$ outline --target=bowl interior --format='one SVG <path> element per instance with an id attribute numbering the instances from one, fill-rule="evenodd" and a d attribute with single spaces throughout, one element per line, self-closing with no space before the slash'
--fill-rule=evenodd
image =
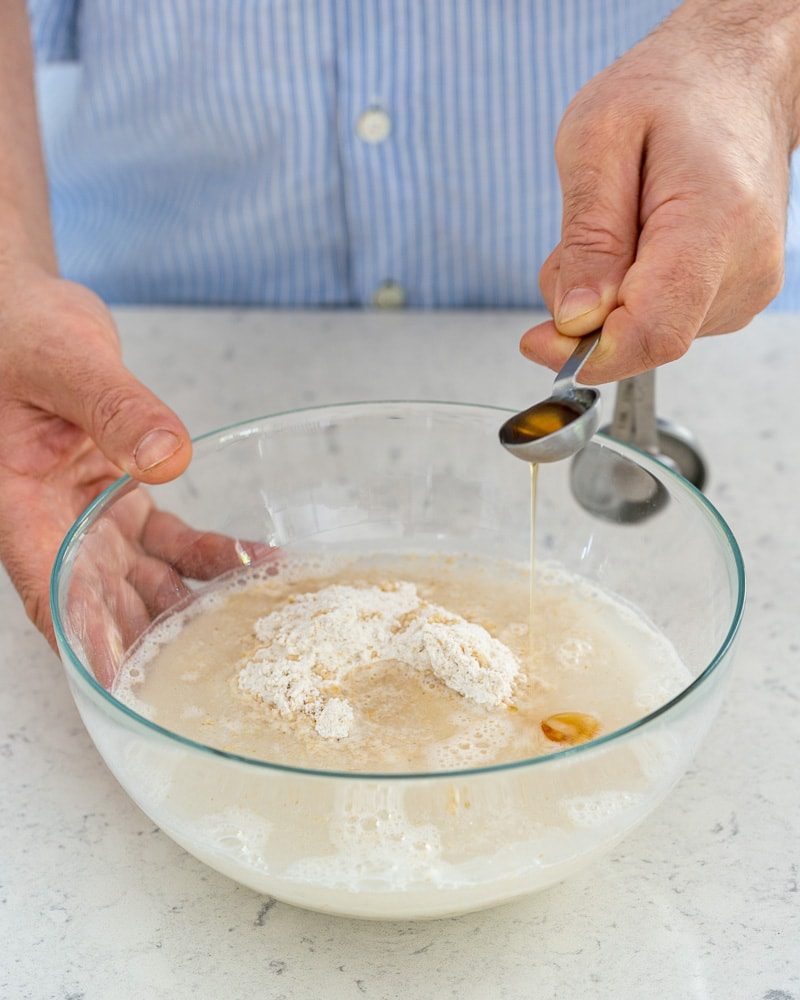
<path id="1" fill-rule="evenodd" d="M 223 573 L 268 556 L 268 548 L 329 553 L 344 551 L 461 553 L 525 563 L 529 560 L 531 511 L 530 466 L 509 456 L 496 441 L 506 411 L 462 404 L 396 402 L 354 404 L 291 412 L 245 423 L 198 439 L 191 468 L 174 483 L 146 488 L 123 479 L 100 497 L 71 531 L 58 558 L 53 577 L 54 617 L 62 647 L 82 678 L 108 689 L 127 650 L 138 641 L 154 616 L 176 608 Z M 733 638 L 743 606 L 743 569 L 738 547 L 719 513 L 685 481 L 644 454 L 600 436 L 589 445 L 594 466 L 657 481 L 660 495 L 651 515 L 631 524 L 599 517 L 575 499 L 568 461 L 540 467 L 536 522 L 537 560 L 554 560 L 635 606 L 668 636 L 696 680 L 713 666 Z"/>

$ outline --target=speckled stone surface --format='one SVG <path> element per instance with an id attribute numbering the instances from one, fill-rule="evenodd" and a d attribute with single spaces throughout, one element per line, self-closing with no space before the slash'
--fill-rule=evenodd
<path id="1" fill-rule="evenodd" d="M 712 496 L 740 539 L 749 569 L 749 605 L 727 703 L 691 770 L 662 807 L 605 862 L 536 897 L 492 911 L 426 924 L 370 924 L 312 914 L 256 895 L 201 865 L 160 833 L 121 790 L 90 743 L 74 708 L 58 661 L 28 623 L 5 577 L 0 580 L 0 757 L 3 805 L 0 820 L 0 998 L 12 1000 L 113 1000 L 117 998 L 262 998 L 300 1000 L 381 998 L 483 1000 L 568 997 L 696 1000 L 800 1000 L 800 452 L 795 433 L 800 367 L 800 318 L 761 318 L 743 333 L 702 343 L 659 375 L 659 411 L 692 426 L 712 462 Z M 550 377 L 517 356 L 516 341 L 529 318 L 519 314 L 382 314 L 135 310 L 117 313 L 129 365 L 183 415 L 193 433 L 244 417 L 311 403 L 385 397 L 448 398 L 521 407 L 546 393 Z"/>

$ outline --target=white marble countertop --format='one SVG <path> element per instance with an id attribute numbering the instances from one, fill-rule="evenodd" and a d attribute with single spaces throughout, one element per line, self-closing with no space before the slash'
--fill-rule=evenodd
<path id="1" fill-rule="evenodd" d="M 497 910 L 426 924 L 362 923 L 305 912 L 257 895 L 204 867 L 154 828 L 111 777 L 82 727 L 56 658 L 28 624 L 7 580 L 0 577 L 0 657 L 3 663 L 0 723 L 3 805 L 0 823 L 0 997 L 12 1000 L 112 1000 L 257 997 L 292 1000 L 385 998 L 483 1000 L 568 997 L 696 1000 L 800 1000 L 800 509 L 800 450 L 794 437 L 800 368 L 800 317 L 761 318 L 743 333 L 702 343 L 659 375 L 659 412 L 692 426 L 711 459 L 711 495 L 740 539 L 749 570 L 749 601 L 734 680 L 725 706 L 691 770 L 662 807 L 603 863 L 547 892 Z M 194 433 L 242 418 L 305 404 L 369 398 L 445 398 L 517 406 L 544 395 L 550 377 L 517 356 L 516 340 L 530 317 L 512 313 L 303 313 L 168 310 L 120 310 L 118 318 L 130 367 L 176 408 Z"/>

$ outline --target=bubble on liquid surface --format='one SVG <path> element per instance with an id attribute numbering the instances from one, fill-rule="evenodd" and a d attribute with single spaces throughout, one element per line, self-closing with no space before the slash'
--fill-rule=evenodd
<path id="1" fill-rule="evenodd" d="M 557 654 L 559 665 L 567 669 L 586 669 L 589 664 L 593 647 L 590 641 L 577 637 L 569 637 L 562 642 L 558 648 Z"/>
<path id="2" fill-rule="evenodd" d="M 151 808 L 160 806 L 169 795 L 172 787 L 176 763 L 158 749 L 141 742 L 131 742 L 126 746 L 121 762 L 121 778 L 124 785 L 136 790 L 137 798 Z"/>
<path id="3" fill-rule="evenodd" d="M 205 848 L 211 848 L 231 857 L 248 868 L 265 871 L 270 869 L 265 853 L 273 827 L 272 823 L 256 813 L 244 808 L 230 807 L 218 813 L 204 816 L 191 824 L 190 837 Z"/>
<path id="4" fill-rule="evenodd" d="M 487 714 L 484 718 L 476 720 L 463 716 L 456 735 L 432 745 L 427 754 L 429 766 L 433 771 L 459 770 L 483 766 L 492 762 L 497 758 L 498 749 L 505 746 L 513 739 L 515 732 L 513 723 L 506 717 Z"/>
<path id="5" fill-rule="evenodd" d="M 623 790 L 604 790 L 593 794 L 569 798 L 563 801 L 562 807 L 573 824 L 578 827 L 592 828 L 606 825 L 624 816 L 627 820 L 644 799 L 640 794 Z"/>
<path id="6" fill-rule="evenodd" d="M 651 657 L 648 672 L 638 682 L 633 695 L 634 704 L 645 714 L 655 711 L 685 688 L 691 681 L 685 666 L 678 658 L 676 652 L 673 656 L 664 655 L 672 650 L 661 652 L 654 651 Z"/>
<path id="7" fill-rule="evenodd" d="M 440 872 L 441 836 L 435 825 L 415 823 L 408 814 L 405 789 L 399 787 L 372 785 L 355 785 L 337 792 L 329 827 L 330 842 L 337 852 L 330 855 L 305 858 L 291 865 L 286 874 L 291 878 L 332 887 L 346 888 L 351 891 L 370 888 L 372 884 L 380 883 L 383 889 L 388 882 L 393 889 L 403 889 L 411 883 L 436 881 Z"/>

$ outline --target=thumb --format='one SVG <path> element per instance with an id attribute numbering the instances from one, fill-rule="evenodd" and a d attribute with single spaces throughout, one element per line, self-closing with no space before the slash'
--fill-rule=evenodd
<path id="1" fill-rule="evenodd" d="M 115 346 L 104 340 L 92 339 L 77 353 L 70 347 L 62 347 L 63 357 L 49 358 L 46 366 L 40 366 L 34 377 L 44 391 L 49 405 L 55 413 L 85 430 L 105 456 L 119 468 L 141 481 L 152 483 L 167 482 L 185 470 L 191 458 L 191 441 L 185 426 L 171 410 L 126 369 Z"/>
<path id="2" fill-rule="evenodd" d="M 563 194 L 562 234 L 558 250 L 558 267 L 553 298 L 555 324 L 561 334 L 581 336 L 599 328 L 616 305 L 619 287 L 635 256 L 638 231 L 641 143 L 632 142 L 630 133 L 608 136 L 600 122 L 595 130 L 590 120 L 579 131 L 567 124 L 562 125 L 556 144 L 556 156 Z"/>

